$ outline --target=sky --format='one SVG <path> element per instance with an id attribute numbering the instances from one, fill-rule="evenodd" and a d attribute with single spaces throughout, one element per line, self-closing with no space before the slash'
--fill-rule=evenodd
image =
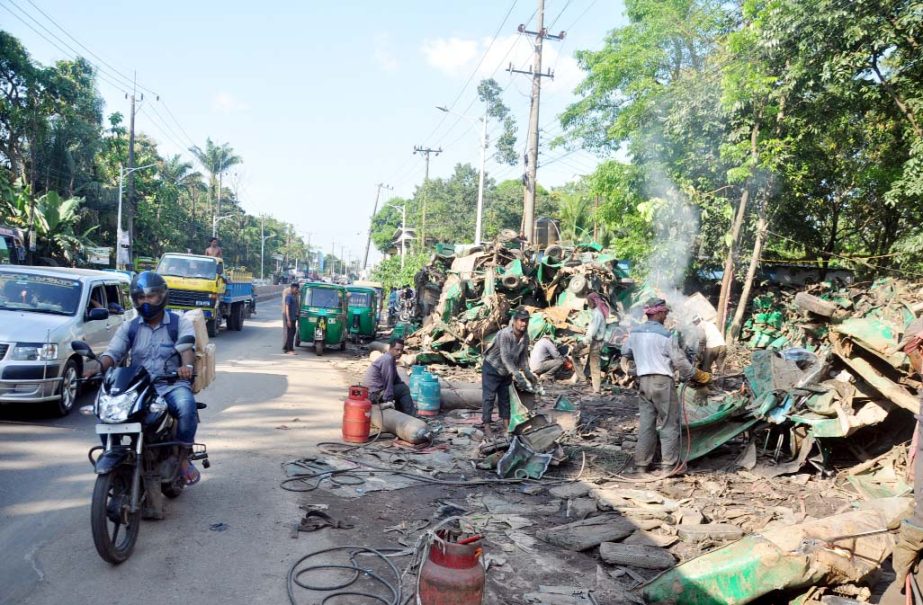
<path id="1" fill-rule="evenodd" d="M 450 176 L 456 163 L 480 164 L 478 119 L 484 109 L 475 92 L 482 78 L 495 77 L 520 129 L 517 145 L 525 149 L 531 77 L 507 73 L 507 67 L 530 70 L 533 38 L 516 32 L 520 23 L 535 31 L 536 2 L 528 0 L 441 0 L 265 1 L 213 0 L 138 2 L 51 0 L 0 0 L 0 27 L 19 38 L 36 61 L 45 65 L 80 54 L 98 66 L 106 113 L 129 111 L 130 80 L 135 73 L 142 100 L 135 127 L 155 139 L 162 154 L 180 153 L 191 161 L 190 145 L 204 146 L 206 138 L 231 145 L 244 162 L 225 176 L 226 186 L 236 187 L 243 207 L 252 214 L 266 213 L 292 224 L 312 244 L 348 258 L 362 256 L 378 183 L 389 185 L 381 197 L 410 196 L 424 178 L 424 158 L 413 153 L 415 146 L 444 149 L 430 161 L 430 178 Z M 574 58 L 575 50 L 600 49 L 608 31 L 625 23 L 623 0 L 545 0 L 545 25 L 551 33 L 567 32 L 564 40 L 544 42 L 543 71 L 552 68 L 555 78 L 543 78 L 540 115 L 543 144 L 561 131 L 557 116 L 577 98 L 573 91 L 584 75 Z M 538 182 L 548 188 L 592 171 L 599 160 L 585 151 L 544 150 L 539 159 Z M 522 166 L 500 166 L 488 158 L 487 175 L 498 181 L 521 176 Z M 438 111 L 441 105 L 469 118 Z M 491 123 L 487 133 L 499 135 L 499 126 Z"/>

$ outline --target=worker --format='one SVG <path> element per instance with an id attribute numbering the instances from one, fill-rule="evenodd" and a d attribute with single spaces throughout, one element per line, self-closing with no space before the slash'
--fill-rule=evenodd
<path id="1" fill-rule="evenodd" d="M 205 255 L 208 256 L 221 258 L 223 256 L 222 251 L 219 240 L 215 237 L 211 237 L 209 240 L 209 244 L 205 251 Z"/>
<path id="2" fill-rule="evenodd" d="M 893 551 L 892 566 L 899 586 L 904 587 L 907 575 L 915 568 L 923 550 L 923 409 L 919 409 L 917 416 L 916 434 L 913 440 L 916 444 L 915 452 L 911 452 L 911 456 L 915 456 L 914 473 L 914 511 L 912 516 L 901 523 L 897 541 Z M 923 318 L 912 321 L 899 344 L 904 353 L 908 355 L 912 370 L 923 377 Z"/>
<path id="3" fill-rule="evenodd" d="M 543 334 L 533 347 L 529 359 L 529 366 L 532 372 L 537 376 L 541 377 L 547 375 L 554 378 L 556 374 L 564 365 L 565 359 L 548 334 Z"/>
<path id="4" fill-rule="evenodd" d="M 716 373 L 720 375 L 724 373 L 727 351 L 726 342 L 722 334 L 713 321 L 706 320 L 696 317 L 695 323 L 699 326 L 703 337 L 703 351 L 700 366 L 699 366 L 702 371 L 710 373 Z"/>
<path id="5" fill-rule="evenodd" d="M 297 281 L 293 281 L 290 286 L 288 293 L 284 296 L 283 319 L 283 331 L 284 337 L 283 348 L 283 352 L 290 355 L 295 355 L 294 346 L 294 339 L 297 328 L 298 315 L 299 311 L 299 291 L 300 287 Z"/>
<path id="6" fill-rule="evenodd" d="M 396 362 L 402 355 L 404 346 L 404 340 L 396 337 L 390 344 L 387 352 L 374 361 L 365 372 L 363 383 L 369 388 L 369 398 L 371 402 L 376 403 L 393 402 L 396 409 L 401 412 L 412 416 L 416 414 L 415 404 L 411 396 L 409 387 L 401 380 L 397 371 Z"/>
<path id="7" fill-rule="evenodd" d="M 500 421 L 508 426 L 510 415 L 510 406 L 509 387 L 515 382 L 517 387 L 526 390 L 536 390 L 538 386 L 538 378 L 533 374 L 528 365 L 529 338 L 526 330 L 530 315 L 525 309 L 519 308 L 514 313 L 509 325 L 500 330 L 486 352 L 482 369 L 482 422 L 485 439 L 494 437 L 491 422 L 495 399 L 497 404 Z"/>
<path id="8" fill-rule="evenodd" d="M 587 302 L 591 315 L 583 340 L 583 344 L 587 351 L 587 363 L 589 370 L 593 393 L 599 394 L 601 390 L 601 372 L 600 355 L 606 328 L 606 322 L 610 312 L 608 303 L 597 293 L 593 292 L 588 295 Z"/>
<path id="9" fill-rule="evenodd" d="M 673 474 L 681 469 L 680 447 L 681 425 L 681 412 L 674 382 L 674 373 L 678 372 L 681 380 L 692 379 L 706 385 L 711 378 L 708 373 L 695 369 L 682 352 L 676 336 L 663 325 L 671 309 L 663 299 L 655 298 L 647 301 L 643 309 L 648 321 L 632 329 L 622 346 L 622 355 L 635 360 L 641 397 L 639 404 L 640 412 L 638 439 L 634 455 L 634 468 L 628 472 L 645 473 L 651 470 L 657 443 L 657 430 L 660 426 L 661 466 L 663 476 Z"/>

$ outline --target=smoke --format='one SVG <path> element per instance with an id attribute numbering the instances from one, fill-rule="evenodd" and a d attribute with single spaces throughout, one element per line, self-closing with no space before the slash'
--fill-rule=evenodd
<path id="1" fill-rule="evenodd" d="M 644 263 L 647 289 L 664 298 L 672 309 L 671 317 L 686 346 L 696 347 L 701 335 L 699 329 L 693 324 L 694 312 L 685 305 L 689 298 L 681 292 L 694 250 L 699 231 L 699 211 L 689 200 L 659 168 L 653 168 L 648 171 L 647 188 L 649 209 L 654 229 L 654 238 L 650 254 Z"/>

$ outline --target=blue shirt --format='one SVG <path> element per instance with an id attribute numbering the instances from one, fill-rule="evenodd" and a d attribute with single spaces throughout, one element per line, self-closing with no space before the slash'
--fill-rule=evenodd
<path id="1" fill-rule="evenodd" d="M 103 356 L 109 356 L 118 366 L 130 352 L 132 366 L 142 366 L 153 376 L 174 372 L 181 366 L 181 358 L 175 348 L 175 343 L 171 340 L 167 326 L 176 316 L 179 320 L 178 339 L 188 336 L 195 338 L 195 330 L 191 321 L 183 315 L 174 315 L 166 311 L 161 322 L 152 327 L 146 321 L 141 321 L 133 343 L 129 342 L 130 321 L 124 322 L 115 334 Z M 158 394 L 162 395 L 179 386 L 190 386 L 189 381 L 178 380 L 171 384 L 159 383 L 155 386 Z"/>

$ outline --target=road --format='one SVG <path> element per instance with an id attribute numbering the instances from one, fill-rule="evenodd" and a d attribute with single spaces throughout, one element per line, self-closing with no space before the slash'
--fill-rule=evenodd
<path id="1" fill-rule="evenodd" d="M 95 477 L 86 452 L 95 443 L 94 418 L 75 412 L 64 418 L 54 418 L 23 408 L 0 407 L 0 604 L 93 603 L 187 603 L 191 597 L 210 603 L 286 603 L 285 577 L 290 565 L 308 551 L 327 546 L 317 533 L 310 539 L 291 539 L 291 526 L 300 518 L 297 495 L 280 489 L 281 462 L 299 457 L 309 443 L 338 438 L 346 384 L 340 372 L 307 350 L 295 357 L 282 355 L 277 299 L 261 304 L 262 318 L 249 319 L 241 332 L 222 332 L 214 341 L 218 346 L 217 381 L 196 397 L 210 406 L 202 412 L 197 440 L 207 443 L 212 464 L 200 483 L 167 505 L 166 520 L 143 522 L 134 555 L 117 568 L 102 561 L 94 550 L 89 523 L 89 503 Z M 81 404 L 90 402 L 91 394 L 84 394 Z"/>

